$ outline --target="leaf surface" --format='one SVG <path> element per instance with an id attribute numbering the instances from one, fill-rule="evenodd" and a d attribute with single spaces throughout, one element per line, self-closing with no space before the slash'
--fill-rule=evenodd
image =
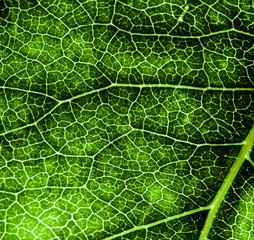
<path id="1" fill-rule="evenodd" d="M 207 240 L 254 240 L 254 190 L 253 186 L 254 100 L 254 6 L 252 0 L 186 1 L 182 0 L 130 1 L 97 0 L 31 1 L 2 0 L 0 4 L 0 203 L 0 239 L 39 239 L 136 240 L 140 239 Z"/>

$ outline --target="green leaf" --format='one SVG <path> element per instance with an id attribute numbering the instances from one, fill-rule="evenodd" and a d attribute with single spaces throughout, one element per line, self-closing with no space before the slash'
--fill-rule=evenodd
<path id="1" fill-rule="evenodd" d="M 30 239 L 135 240 L 141 239 L 204 240 L 254 240 L 254 150 L 254 63 L 254 6 L 251 0 L 204 0 L 108 1 L 96 0 L 26 0 L 1 0 L 0 8 L 0 240 Z"/>

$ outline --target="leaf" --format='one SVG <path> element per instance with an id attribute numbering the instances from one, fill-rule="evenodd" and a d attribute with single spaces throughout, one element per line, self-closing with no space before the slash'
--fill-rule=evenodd
<path id="1" fill-rule="evenodd" d="M 2 0 L 0 4 L 0 216 L 0 239 L 92 239 L 96 240 L 158 239 L 209 240 L 226 239 L 249 240 L 254 239 L 254 185 L 253 181 L 254 105 L 254 51 L 253 2 L 246 0 L 221 0 L 187 1 L 183 0 L 133 1 L 94 0 L 32 1 Z"/>

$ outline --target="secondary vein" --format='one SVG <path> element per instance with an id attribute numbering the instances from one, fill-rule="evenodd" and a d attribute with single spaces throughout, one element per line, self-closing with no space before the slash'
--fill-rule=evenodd
<path id="1" fill-rule="evenodd" d="M 203 211 L 207 210 L 209 208 L 207 207 L 200 207 L 200 208 L 188 211 L 188 212 L 181 213 L 177 215 L 171 216 L 167 218 L 154 222 L 150 223 L 150 224 L 138 226 L 127 230 L 111 236 L 103 239 L 104 240 L 111 240 L 116 238 L 119 237 L 129 234 L 129 233 L 144 229 L 147 229 L 152 227 L 169 221 L 172 220 L 180 218 L 186 216 Z"/>

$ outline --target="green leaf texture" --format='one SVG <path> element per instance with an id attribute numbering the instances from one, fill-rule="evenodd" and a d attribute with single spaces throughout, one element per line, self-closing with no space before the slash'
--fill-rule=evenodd
<path id="1" fill-rule="evenodd" d="M 112 240 L 254 240 L 254 154 L 252 149 L 254 140 L 254 0 L 0 0 L 0 240 Z"/>

